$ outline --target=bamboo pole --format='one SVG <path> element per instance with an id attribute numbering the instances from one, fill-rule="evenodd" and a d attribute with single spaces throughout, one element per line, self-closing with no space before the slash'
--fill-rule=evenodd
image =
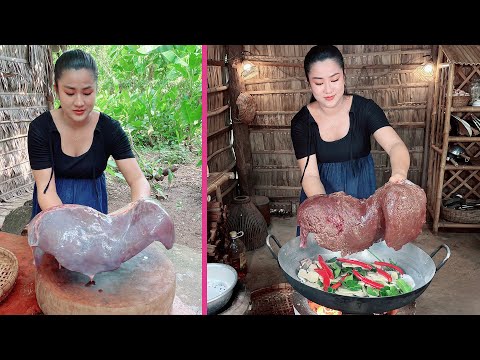
<path id="1" fill-rule="evenodd" d="M 430 151 L 429 145 L 430 141 L 430 134 L 431 116 L 433 104 L 432 103 L 432 98 L 434 98 L 434 90 L 435 83 L 433 82 L 428 86 L 427 97 L 427 101 L 425 122 L 426 124 L 424 141 L 422 169 L 421 186 L 423 189 L 427 189 L 427 170 L 429 165 L 428 160 L 429 156 L 428 155 Z M 437 49 L 438 51 L 438 46 L 434 46 L 432 50 L 432 58 L 437 58 L 437 69 L 439 64 Z"/>
<path id="2" fill-rule="evenodd" d="M 372 56 L 378 56 L 401 55 L 431 55 L 431 49 L 412 49 L 410 50 L 390 50 L 370 52 L 356 53 L 346 53 L 342 54 L 344 58 L 354 58 Z M 277 62 L 278 60 L 283 61 L 297 61 L 302 62 L 303 66 L 304 56 L 292 56 L 282 57 L 262 55 L 255 55 L 244 55 L 246 60 L 252 61 Z"/>
<path id="3" fill-rule="evenodd" d="M 26 59 L 21 58 L 17 58 L 5 56 L 0 56 L 0 60 L 3 60 L 11 62 L 25 63 L 28 64 L 28 60 Z"/>
<path id="4" fill-rule="evenodd" d="M 467 106 L 463 107 L 452 107 L 452 112 L 465 112 L 480 113 L 480 106 Z"/>
<path id="5" fill-rule="evenodd" d="M 451 136 L 453 137 L 448 137 L 448 141 L 451 142 L 478 142 L 479 140 L 479 138 L 477 137 L 455 137 Z"/>
<path id="6" fill-rule="evenodd" d="M 379 85 L 361 86 L 349 87 L 348 90 L 378 90 L 389 89 L 420 88 L 429 86 L 429 82 L 422 82 L 420 83 L 399 84 Z M 309 93 L 312 91 L 308 89 L 282 89 L 278 90 L 257 90 L 251 91 L 253 90 L 246 91 L 247 94 L 254 95 L 274 94 L 297 93 Z"/>
<path id="7" fill-rule="evenodd" d="M 36 182 L 33 181 L 29 183 L 22 186 L 16 188 L 12 190 L 5 193 L 2 193 L 0 197 L 1 198 L 8 194 L 15 192 L 28 186 L 34 186 L 32 185 Z"/>
<path id="8" fill-rule="evenodd" d="M 210 139 L 226 132 L 230 131 L 232 129 L 232 125 L 231 124 L 218 130 L 212 133 L 208 134 L 207 139 Z"/>
<path id="9" fill-rule="evenodd" d="M 1 108 L 2 111 L 11 110 L 19 110 L 30 109 L 43 108 L 47 108 L 47 105 L 40 105 L 36 106 L 32 106 L 16 107 L 5 108 Z"/>
<path id="10" fill-rule="evenodd" d="M 426 109 L 428 105 L 424 104 L 420 104 L 422 105 L 404 105 L 386 106 L 382 107 L 383 111 L 394 110 L 415 110 Z M 259 110 L 261 111 L 256 111 L 256 115 L 294 115 L 299 112 L 297 111 L 299 110 L 291 111 L 273 111 Z"/>
<path id="11" fill-rule="evenodd" d="M 5 168 L 1 169 L 0 172 L 2 172 L 15 167 L 26 163 L 29 163 L 29 160 L 28 159 L 19 163 L 14 164 Z"/>
<path id="12" fill-rule="evenodd" d="M 0 143 L 3 142 L 5 142 L 11 140 L 27 137 L 28 135 L 29 134 L 25 134 L 23 135 L 19 135 L 11 137 L 10 138 L 0 139 Z"/>
<path id="13" fill-rule="evenodd" d="M 207 66 L 219 66 L 224 67 L 226 65 L 224 61 L 220 60 L 208 59 L 207 62 Z"/>
<path id="14" fill-rule="evenodd" d="M 438 223 L 438 227 L 451 228 L 480 228 L 480 224 L 475 224 L 465 223 L 459 224 L 461 223 L 456 223 L 441 221 Z"/>
<path id="15" fill-rule="evenodd" d="M 434 218 L 433 221 L 433 230 L 434 234 L 438 234 L 438 225 L 439 221 L 442 192 L 446 162 L 447 153 L 448 149 L 448 140 L 450 128 L 450 124 L 449 120 L 451 115 L 451 105 L 453 89 L 453 84 L 455 72 L 455 64 L 451 63 L 449 69 L 448 75 L 447 90 L 447 99 L 445 115 L 445 121 L 444 121 L 442 153 L 440 163 L 440 172 L 437 187 Z"/>
<path id="16" fill-rule="evenodd" d="M 225 111 L 229 108 L 229 106 L 228 104 L 219 108 L 214 110 L 215 111 L 209 112 L 207 113 L 207 117 L 209 117 L 217 115 Z"/>
<path id="17" fill-rule="evenodd" d="M 232 148 L 233 145 L 232 144 L 228 145 L 229 146 L 223 148 L 216 151 L 210 155 L 208 156 L 207 161 L 207 162 L 211 160 L 212 158 L 225 151 L 231 148 Z"/>
<path id="18" fill-rule="evenodd" d="M 253 195 L 253 179 L 251 175 L 252 167 L 252 157 L 249 133 L 247 125 L 238 120 L 238 108 L 236 104 L 236 100 L 241 92 L 245 91 L 245 86 L 240 74 L 241 68 L 241 62 L 237 55 L 243 52 L 243 45 L 233 45 L 228 47 L 227 56 L 233 60 L 228 62 L 229 80 L 230 84 L 229 95 L 229 100 L 232 107 L 231 113 L 233 129 L 233 142 L 236 159 L 238 175 L 238 180 L 241 191 L 243 195 Z"/>
<path id="19" fill-rule="evenodd" d="M 441 66 L 444 54 L 442 46 L 440 45 L 438 50 L 437 59 L 437 65 L 435 70 L 434 93 L 434 99 L 430 121 L 431 121 L 430 128 L 430 135 L 429 140 L 431 148 L 436 151 L 435 137 L 438 124 L 437 119 L 438 114 L 440 87 L 440 80 L 442 72 L 444 71 L 442 66 Z M 435 167 L 437 160 L 433 152 L 429 151 L 429 159 L 428 174 L 433 176 L 429 176 L 429 182 L 427 185 L 428 199 L 432 209 L 433 229 L 435 226 L 436 202 L 436 193 L 437 189 L 435 187 L 437 180 L 438 182 L 437 174 L 434 173 Z"/>
<path id="20" fill-rule="evenodd" d="M 439 148 L 435 145 L 431 144 L 431 148 L 437 152 L 437 153 L 441 155 L 443 153 L 442 149 Z"/>
<path id="21" fill-rule="evenodd" d="M 228 85 L 224 85 L 222 86 L 215 87 L 213 88 L 209 88 L 207 91 L 208 94 L 222 91 L 228 90 Z"/>
<path id="22" fill-rule="evenodd" d="M 0 124 L 10 124 L 15 123 L 13 124 L 17 123 L 30 122 L 33 120 L 11 120 L 9 121 L 0 121 Z"/>
<path id="23" fill-rule="evenodd" d="M 255 132 L 258 132 L 264 129 L 267 131 L 276 130 L 286 130 L 290 129 L 290 125 L 273 125 L 261 123 L 256 123 L 258 124 L 254 124 L 250 125 L 250 129 L 253 130 L 254 128 Z M 423 128 L 427 125 L 423 122 L 402 122 L 400 123 L 390 123 L 390 125 L 394 128 L 406 127 L 417 128 Z"/>

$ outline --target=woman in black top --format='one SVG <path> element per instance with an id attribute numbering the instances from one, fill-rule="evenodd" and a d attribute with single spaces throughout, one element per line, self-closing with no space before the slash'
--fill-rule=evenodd
<path id="1" fill-rule="evenodd" d="M 367 198 L 375 192 L 376 186 L 374 163 L 371 154 L 370 140 L 371 134 L 390 157 L 392 172 L 389 182 L 400 182 L 406 179 L 410 164 L 409 152 L 404 143 L 389 123 L 382 109 L 372 100 L 356 95 L 347 94 L 345 88 L 345 76 L 343 54 L 334 46 L 314 46 L 307 54 L 304 61 L 304 70 L 312 92 L 311 102 L 300 110 L 293 118 L 291 124 L 291 136 L 296 157 L 302 173 L 301 184 L 300 204 L 308 197 L 319 194 L 328 194 L 341 191 L 360 199 Z M 297 227 L 297 237 L 300 232 Z"/>
<path id="2" fill-rule="evenodd" d="M 104 172 L 109 156 L 112 155 L 131 189 L 131 202 L 150 195 L 150 186 L 133 155 L 128 138 L 118 122 L 107 115 L 93 110 L 95 104 L 98 73 L 95 61 L 91 55 L 77 49 L 65 52 L 57 60 L 54 70 L 54 88 L 60 102 L 60 108 L 45 112 L 31 122 L 28 133 L 28 150 L 30 163 L 35 181 L 33 199 L 32 218 L 41 211 L 57 205 L 66 204 L 77 204 L 89 206 L 103 213 L 108 213 L 106 184 Z"/>

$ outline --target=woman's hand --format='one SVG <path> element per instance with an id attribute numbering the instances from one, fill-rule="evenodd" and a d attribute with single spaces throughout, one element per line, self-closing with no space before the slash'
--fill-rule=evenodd
<path id="1" fill-rule="evenodd" d="M 389 178 L 388 182 L 393 183 L 400 183 L 406 180 L 406 176 L 402 174 L 398 173 L 394 173 L 396 174 L 391 174 L 393 175 Z"/>

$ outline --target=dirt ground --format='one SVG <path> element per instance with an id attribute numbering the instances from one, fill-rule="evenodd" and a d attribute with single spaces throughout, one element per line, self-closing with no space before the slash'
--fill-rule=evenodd
<path id="1" fill-rule="evenodd" d="M 202 210 L 202 169 L 194 164 L 180 165 L 170 186 L 169 187 L 166 179 L 161 182 L 166 199 L 159 199 L 163 207 L 172 218 L 175 225 L 176 237 L 176 243 L 181 244 L 198 251 L 202 251 L 202 237 L 201 232 Z M 109 208 L 108 211 L 112 212 L 124 206 L 130 202 L 130 190 L 126 182 L 111 176 L 107 176 L 107 187 Z"/>

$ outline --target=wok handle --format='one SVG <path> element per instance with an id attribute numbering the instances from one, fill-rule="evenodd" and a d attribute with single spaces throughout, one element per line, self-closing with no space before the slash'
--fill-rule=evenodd
<path id="1" fill-rule="evenodd" d="M 266 240 L 266 244 L 273 256 L 277 261 L 278 259 L 277 255 L 274 251 L 270 243 L 270 238 L 272 238 L 275 242 L 280 250 L 281 246 L 281 245 L 279 242 L 273 234 L 268 234 Z"/>
<path id="2" fill-rule="evenodd" d="M 431 259 L 441 248 L 444 248 L 446 251 L 446 255 L 444 259 L 436 266 L 436 271 L 438 271 L 446 262 L 449 259 L 451 252 L 449 248 L 446 244 L 442 244 L 433 252 L 430 255 Z"/>

